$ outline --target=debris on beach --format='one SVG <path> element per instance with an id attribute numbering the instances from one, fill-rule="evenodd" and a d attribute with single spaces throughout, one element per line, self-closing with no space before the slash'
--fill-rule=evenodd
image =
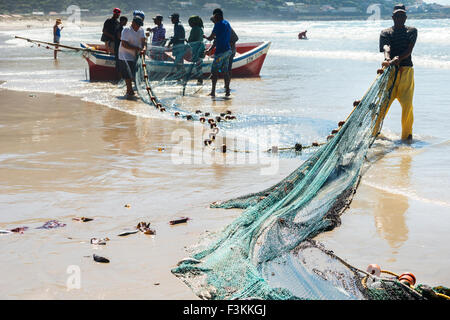
<path id="1" fill-rule="evenodd" d="M 140 231 L 138 230 L 133 230 L 129 231 L 125 231 L 117 235 L 120 236 L 126 236 L 137 233 L 138 232 Z"/>
<path id="2" fill-rule="evenodd" d="M 169 221 L 169 224 L 172 225 L 183 223 L 185 223 L 189 220 L 191 219 L 188 217 L 183 217 L 173 220 Z"/>
<path id="3" fill-rule="evenodd" d="M 37 228 L 38 229 L 52 229 L 61 227 L 65 227 L 67 225 L 63 223 L 62 223 L 57 220 L 51 220 L 49 221 L 48 221 L 43 225 L 42 226 Z"/>
<path id="4" fill-rule="evenodd" d="M 125 208 L 129 208 L 132 206 L 129 204 L 125 204 L 124 206 Z"/>
<path id="5" fill-rule="evenodd" d="M 94 261 L 101 263 L 109 263 L 110 261 L 110 260 L 104 257 L 96 255 L 97 254 L 93 254 L 93 257 Z"/>
<path id="6" fill-rule="evenodd" d="M 18 233 L 22 233 L 28 229 L 30 227 L 22 226 L 24 227 L 19 227 L 9 230 L 12 232 Z"/>
<path id="7" fill-rule="evenodd" d="M 106 242 L 110 240 L 110 239 L 106 237 L 107 238 L 91 238 L 90 243 L 94 245 L 106 245 Z"/>
<path id="8" fill-rule="evenodd" d="M 71 219 L 75 221 L 86 222 L 92 221 L 94 220 L 93 218 L 81 217 L 80 218 L 76 217 L 76 218 Z"/>
<path id="9" fill-rule="evenodd" d="M 141 222 L 136 226 L 136 230 L 137 229 L 145 234 L 149 235 L 153 235 L 157 233 L 156 232 L 155 230 L 150 228 L 150 223 L 142 222 Z"/>

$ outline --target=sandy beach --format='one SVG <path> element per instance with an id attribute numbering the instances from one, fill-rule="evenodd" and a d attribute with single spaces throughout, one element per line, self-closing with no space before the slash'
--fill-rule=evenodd
<path id="1" fill-rule="evenodd" d="M 1 201 L 10 218 L 0 221 L 0 230 L 25 225 L 31 228 L 23 234 L 1 235 L 1 246 L 6 249 L 0 260 L 0 274 L 10 274 L 8 282 L 1 285 L 0 297 L 9 299 L 197 299 L 191 290 L 169 272 L 186 255 L 185 248 L 195 244 L 206 233 L 220 230 L 239 214 L 238 210 L 209 209 L 210 202 L 258 190 L 261 186 L 273 184 L 295 167 L 295 161 L 274 176 L 261 176 L 257 166 L 194 165 L 190 166 L 173 164 L 170 157 L 171 132 L 176 129 L 192 130 L 189 123 L 138 118 L 69 96 L 0 90 L 2 119 L 0 125 L 1 147 Z M 122 238 L 117 236 L 120 232 L 134 228 L 141 221 L 151 222 L 156 231 L 156 236 L 137 234 Z M 69 276 L 66 272 L 71 264 L 81 267 L 81 289 L 67 291 L 66 282 Z M 51 230 L 33 229 L 53 219 L 66 223 L 67 227 Z M 93 237 L 107 237 L 111 239 L 106 246 L 92 246 L 88 241 Z M 112 261 L 107 265 L 96 264 L 91 257 L 94 253 L 107 257 Z M 167 222 L 180 216 L 187 216 L 192 219 L 185 224 L 170 226 Z M 94 221 L 83 223 L 72 221 L 72 217 L 94 217 Z M 162 152 L 158 151 L 161 146 L 166 149 Z"/>
<path id="2" fill-rule="evenodd" d="M 0 230 L 29 226 L 23 234 L 0 234 L 0 275 L 0 299 L 199 299 L 188 287 L 170 272 L 177 262 L 189 255 L 189 248 L 230 224 L 243 211 L 208 208 L 213 201 L 224 200 L 262 190 L 280 181 L 301 165 L 305 157 L 264 157 L 255 162 L 236 158 L 243 154 L 215 152 L 201 143 L 207 133 L 201 125 L 156 113 L 141 101 L 128 101 L 121 98 L 125 89 L 115 84 L 86 82 L 86 62 L 79 56 L 61 53 L 58 62 L 53 62 L 52 53 L 11 38 L 18 30 L 22 36 L 49 38 L 51 26 L 34 20 L 29 32 L 24 21 L 0 24 L 0 51 L 4 54 L 0 61 L 0 80 Z M 447 271 L 450 261 L 448 248 L 450 221 L 449 180 L 450 146 L 447 127 L 449 94 L 446 89 L 450 66 L 450 62 L 442 58 L 431 59 L 419 42 L 416 78 L 414 144 L 407 145 L 400 142 L 400 106 L 394 103 L 384 125 L 382 139 L 374 144 L 358 190 L 339 227 L 315 238 L 348 263 L 362 269 L 372 262 L 396 273 L 413 272 L 419 283 L 450 286 L 450 276 Z M 236 137 L 251 138 L 258 133 L 274 128 L 282 133 L 280 145 L 296 142 L 322 141 L 336 124 L 350 113 L 353 100 L 361 96 L 373 80 L 379 64 L 376 48 L 380 26 L 371 26 L 372 33 L 363 39 L 360 31 L 368 27 L 361 22 L 352 22 L 339 28 L 343 38 L 329 40 L 327 30 L 341 27 L 330 21 L 311 28 L 312 40 L 299 44 L 289 24 L 281 25 L 284 31 L 278 40 L 275 36 L 260 79 L 232 79 L 232 100 L 213 101 L 203 93 L 174 101 L 191 112 L 199 108 L 217 113 L 229 110 L 247 120 L 229 131 Z M 245 42 L 266 40 L 278 22 L 267 22 L 256 27 L 249 22 L 235 22 L 236 30 Z M 98 22 L 86 22 L 87 27 L 80 30 L 65 29 L 64 40 L 73 45 L 79 45 L 80 40 L 98 42 Z M 150 222 L 157 235 L 134 234 L 119 238 L 118 233 L 132 229 L 141 221 Z M 448 36 L 444 31 L 439 39 L 424 36 L 429 47 L 438 52 Z M 53 219 L 66 223 L 65 227 L 48 230 L 36 228 Z M 73 270 L 80 270 L 80 287 L 69 289 L 68 284 Z M 111 239 L 103 246 L 92 246 L 89 240 L 94 237 Z M 168 221 L 185 216 L 191 218 L 187 223 L 171 226 Z M 110 264 L 101 264 L 93 261 L 92 254 L 108 257 Z M 180 158 L 179 149 L 181 141 L 190 151 Z M 272 162 L 277 164 L 270 174 L 261 174 Z M 84 216 L 95 220 L 83 223 L 71 219 Z M 434 23 L 423 28 L 434 36 Z M 344 39 L 355 46 L 347 50 L 337 45 L 348 46 Z M 231 151 L 235 147 L 232 140 L 225 140 Z M 223 143 L 218 136 L 217 147 Z"/>

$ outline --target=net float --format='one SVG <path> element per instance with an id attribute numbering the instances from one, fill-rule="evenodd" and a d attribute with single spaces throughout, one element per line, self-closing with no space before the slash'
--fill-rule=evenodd
<path id="1" fill-rule="evenodd" d="M 154 102 L 156 101 L 156 98 L 153 96 L 151 96 L 150 99 L 153 103 Z M 150 90 L 150 87 L 147 87 L 147 90 Z"/>
<path id="2" fill-rule="evenodd" d="M 221 148 L 222 153 L 226 153 L 227 149 L 226 145 L 224 143 Z"/>
<path id="3" fill-rule="evenodd" d="M 219 116 L 217 116 L 216 119 L 217 122 L 220 122 L 221 121 L 221 117 Z"/>
<path id="4" fill-rule="evenodd" d="M 209 139 L 205 139 L 204 142 L 205 146 L 210 145 L 212 141 Z"/>
<path id="5" fill-rule="evenodd" d="M 190 115 L 187 115 L 186 118 L 187 120 L 191 120 L 194 118 Z"/>
<path id="6" fill-rule="evenodd" d="M 205 114 L 205 118 L 206 117 L 210 115 L 210 113 L 209 112 L 205 112 L 204 116 Z"/>
<path id="7" fill-rule="evenodd" d="M 216 123 L 211 123 L 210 126 L 212 130 L 214 128 L 217 127 Z"/>
<path id="8" fill-rule="evenodd" d="M 222 117 L 225 117 L 226 115 L 226 113 L 222 113 L 224 112 L 220 113 L 221 118 Z"/>
<path id="9" fill-rule="evenodd" d="M 199 121 L 203 123 L 206 121 L 204 117 L 200 117 Z"/>
<path id="10" fill-rule="evenodd" d="M 200 110 L 196 110 L 196 112 L 194 113 L 199 114 L 203 112 Z"/>
<path id="11" fill-rule="evenodd" d="M 176 117 L 177 117 L 181 114 L 179 112 L 175 112 L 174 115 Z"/>
<path id="12" fill-rule="evenodd" d="M 401 274 L 398 278 L 398 280 L 402 283 L 409 286 L 414 286 L 414 285 L 416 282 L 416 277 L 411 273 L 409 272 Z"/>
<path id="13" fill-rule="evenodd" d="M 145 69 L 146 65 L 144 62 L 142 65 Z"/>
<path id="14" fill-rule="evenodd" d="M 163 107 L 161 108 L 160 109 L 161 112 L 163 112 L 167 110 Z"/>
<path id="15" fill-rule="evenodd" d="M 215 122 L 215 120 L 211 118 L 209 120 L 208 118 L 208 123 L 210 123 L 210 124 Z"/>
<path id="16" fill-rule="evenodd" d="M 227 114 L 231 115 L 232 112 L 229 110 L 227 110 L 226 113 Z"/>
<path id="17" fill-rule="evenodd" d="M 214 133 L 210 133 L 209 136 L 211 140 L 215 140 L 215 134 Z"/>
<path id="18" fill-rule="evenodd" d="M 338 133 L 339 130 L 337 129 L 333 129 L 331 132 L 331 134 L 335 134 Z"/>
<path id="19" fill-rule="evenodd" d="M 302 151 L 303 147 L 302 144 L 298 143 L 296 143 L 294 147 L 295 151 Z"/>
<path id="20" fill-rule="evenodd" d="M 144 79 L 148 79 L 148 75 L 146 73 L 144 76 Z"/>
<path id="21" fill-rule="evenodd" d="M 157 103 L 156 106 L 157 108 L 161 108 L 162 106 L 162 104 L 161 103 Z"/>
<path id="22" fill-rule="evenodd" d="M 340 121 L 338 124 L 339 127 L 342 127 L 345 123 L 345 121 Z"/>
<path id="23" fill-rule="evenodd" d="M 381 274 L 381 267 L 379 265 L 375 264 L 369 264 L 366 270 L 369 274 L 379 277 Z"/>
<path id="24" fill-rule="evenodd" d="M 318 145 L 319 147 L 319 143 L 317 142 L 313 142 L 312 145 L 313 146 L 317 147 Z"/>
<path id="25" fill-rule="evenodd" d="M 356 100 L 353 102 L 353 106 L 355 107 L 359 105 L 361 101 L 362 100 Z"/>
<path id="26" fill-rule="evenodd" d="M 225 118 L 227 120 L 231 120 L 231 117 L 228 115 L 226 115 Z"/>
<path id="27" fill-rule="evenodd" d="M 235 120 L 237 118 L 234 116 L 230 116 L 230 120 Z"/>

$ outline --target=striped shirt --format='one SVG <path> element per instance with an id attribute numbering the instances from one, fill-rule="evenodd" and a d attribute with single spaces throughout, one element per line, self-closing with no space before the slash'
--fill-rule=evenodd
<path id="1" fill-rule="evenodd" d="M 161 25 L 156 27 L 152 29 L 153 34 L 152 41 L 152 45 L 155 46 L 161 46 L 165 38 L 166 31 L 162 24 Z"/>
<path id="2" fill-rule="evenodd" d="M 396 56 L 400 56 L 406 52 L 410 44 L 415 44 L 417 37 L 418 32 L 416 28 L 412 27 L 405 26 L 404 28 L 396 29 L 393 27 L 383 30 L 380 35 L 380 52 L 384 52 L 383 46 L 388 45 L 391 47 L 390 57 L 393 58 Z M 406 58 L 400 62 L 400 66 L 413 66 L 411 55 Z"/>

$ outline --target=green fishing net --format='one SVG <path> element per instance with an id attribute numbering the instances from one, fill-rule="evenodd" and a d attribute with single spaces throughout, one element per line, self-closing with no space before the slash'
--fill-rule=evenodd
<path id="1" fill-rule="evenodd" d="M 336 134 L 297 169 L 279 183 L 265 190 L 227 201 L 212 203 L 212 208 L 238 208 L 247 209 L 236 220 L 199 249 L 189 258 L 183 259 L 172 272 L 186 283 L 202 299 L 422 299 L 421 295 L 393 279 L 376 279 L 355 268 L 322 247 L 311 239 L 319 233 L 332 229 L 340 224 L 340 216 L 349 206 L 358 184 L 366 154 L 381 129 L 382 121 L 379 117 L 380 111 L 386 108 L 398 72 L 394 67 L 390 67 L 376 79 L 357 106 Z"/>

